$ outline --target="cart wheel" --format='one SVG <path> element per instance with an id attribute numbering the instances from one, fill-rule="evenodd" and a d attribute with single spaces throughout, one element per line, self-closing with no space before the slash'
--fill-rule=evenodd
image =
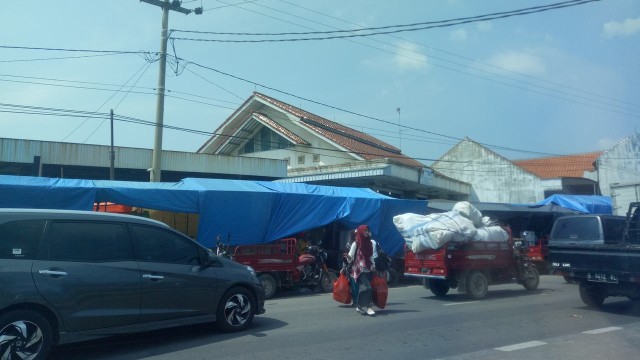
<path id="1" fill-rule="evenodd" d="M 337 278 L 336 274 L 330 271 L 325 273 L 321 274 L 320 286 L 323 292 L 333 292 L 333 285 Z"/>
<path id="2" fill-rule="evenodd" d="M 588 306 L 591 307 L 598 308 L 602 306 L 605 298 L 606 294 L 604 290 L 596 286 L 586 286 L 580 283 L 579 288 L 579 292 L 581 300 Z"/>
<path id="3" fill-rule="evenodd" d="M 277 290 L 277 283 L 276 279 L 272 275 L 265 273 L 258 276 L 259 279 L 263 287 L 266 299 L 270 299 L 271 298 L 276 294 Z"/>
<path id="4" fill-rule="evenodd" d="M 432 279 L 430 280 L 429 281 L 429 288 L 432 293 L 438 297 L 443 297 L 447 294 L 450 289 L 449 285 L 446 281 L 442 280 Z"/>
<path id="5" fill-rule="evenodd" d="M 539 274 L 536 268 L 534 267 L 530 267 L 527 271 L 525 281 L 524 279 L 523 286 L 528 290 L 535 290 L 538 288 L 539 284 Z"/>
<path id="6" fill-rule="evenodd" d="M 474 299 L 481 299 L 485 297 L 488 291 L 488 281 L 486 277 L 482 272 L 478 271 L 473 271 L 468 275 L 467 282 L 466 291 L 469 296 Z"/>

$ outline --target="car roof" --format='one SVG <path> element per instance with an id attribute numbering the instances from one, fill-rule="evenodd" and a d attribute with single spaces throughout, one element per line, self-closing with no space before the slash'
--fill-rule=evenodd
<path id="1" fill-rule="evenodd" d="M 170 228 L 168 225 L 162 222 L 139 216 L 102 212 L 91 211 L 73 210 L 47 209 L 4 208 L 0 208 L 0 220 L 4 217 L 10 216 L 13 217 L 18 216 L 23 217 L 27 217 L 31 219 L 70 220 L 91 220 L 116 221 L 132 223 L 149 224 L 158 225 L 163 227 Z"/>

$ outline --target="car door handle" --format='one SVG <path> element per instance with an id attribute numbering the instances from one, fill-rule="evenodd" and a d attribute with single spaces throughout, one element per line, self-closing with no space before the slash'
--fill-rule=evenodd
<path id="1" fill-rule="evenodd" d="M 159 280 L 164 279 L 164 276 L 158 275 L 144 274 L 142 277 L 145 279 L 155 280 Z"/>
<path id="2" fill-rule="evenodd" d="M 44 270 L 39 270 L 38 273 L 42 275 L 61 276 L 66 276 L 68 275 L 67 272 L 62 271 Z"/>

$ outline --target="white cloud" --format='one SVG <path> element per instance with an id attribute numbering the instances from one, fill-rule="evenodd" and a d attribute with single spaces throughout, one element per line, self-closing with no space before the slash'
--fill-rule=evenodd
<path id="1" fill-rule="evenodd" d="M 636 33 L 640 32 L 640 17 L 633 19 L 625 19 L 623 22 L 613 21 L 608 22 L 603 25 L 603 34 L 605 38 L 610 38 L 618 36 L 630 36 Z"/>
<path id="2" fill-rule="evenodd" d="M 507 70 L 530 75 L 542 75 L 546 73 L 546 70 L 542 59 L 533 53 L 522 51 L 511 51 L 513 52 L 502 53 L 495 56 L 488 61 L 490 63 L 496 66 Z"/>
<path id="3" fill-rule="evenodd" d="M 428 65 L 427 56 L 420 52 L 417 44 L 412 43 L 408 42 L 402 42 L 397 45 L 396 53 L 394 57 L 395 64 L 401 69 L 423 69 Z"/>
<path id="4" fill-rule="evenodd" d="M 477 28 L 481 31 L 483 32 L 490 31 L 492 28 L 492 23 L 488 21 L 482 21 L 477 24 Z"/>
<path id="5" fill-rule="evenodd" d="M 466 30 L 462 29 L 457 29 L 450 32 L 449 33 L 449 37 L 451 40 L 458 41 L 463 41 L 467 39 L 467 34 Z"/>

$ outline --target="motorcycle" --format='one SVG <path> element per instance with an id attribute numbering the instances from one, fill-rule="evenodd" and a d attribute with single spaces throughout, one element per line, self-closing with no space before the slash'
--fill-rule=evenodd
<path id="1" fill-rule="evenodd" d="M 227 237 L 227 242 L 226 244 L 222 243 L 219 233 L 216 238 L 216 255 L 222 257 L 234 260 L 232 255 L 229 250 L 230 236 L 231 238 L 230 233 Z"/>
<path id="2" fill-rule="evenodd" d="M 337 278 L 336 272 L 326 266 L 326 262 L 328 255 L 324 249 L 318 245 L 312 245 L 305 247 L 305 253 L 299 256 L 298 260 L 299 264 L 298 270 L 301 272 L 301 285 L 307 286 L 313 289 L 319 286 L 324 292 L 333 292 L 333 284 Z"/>

